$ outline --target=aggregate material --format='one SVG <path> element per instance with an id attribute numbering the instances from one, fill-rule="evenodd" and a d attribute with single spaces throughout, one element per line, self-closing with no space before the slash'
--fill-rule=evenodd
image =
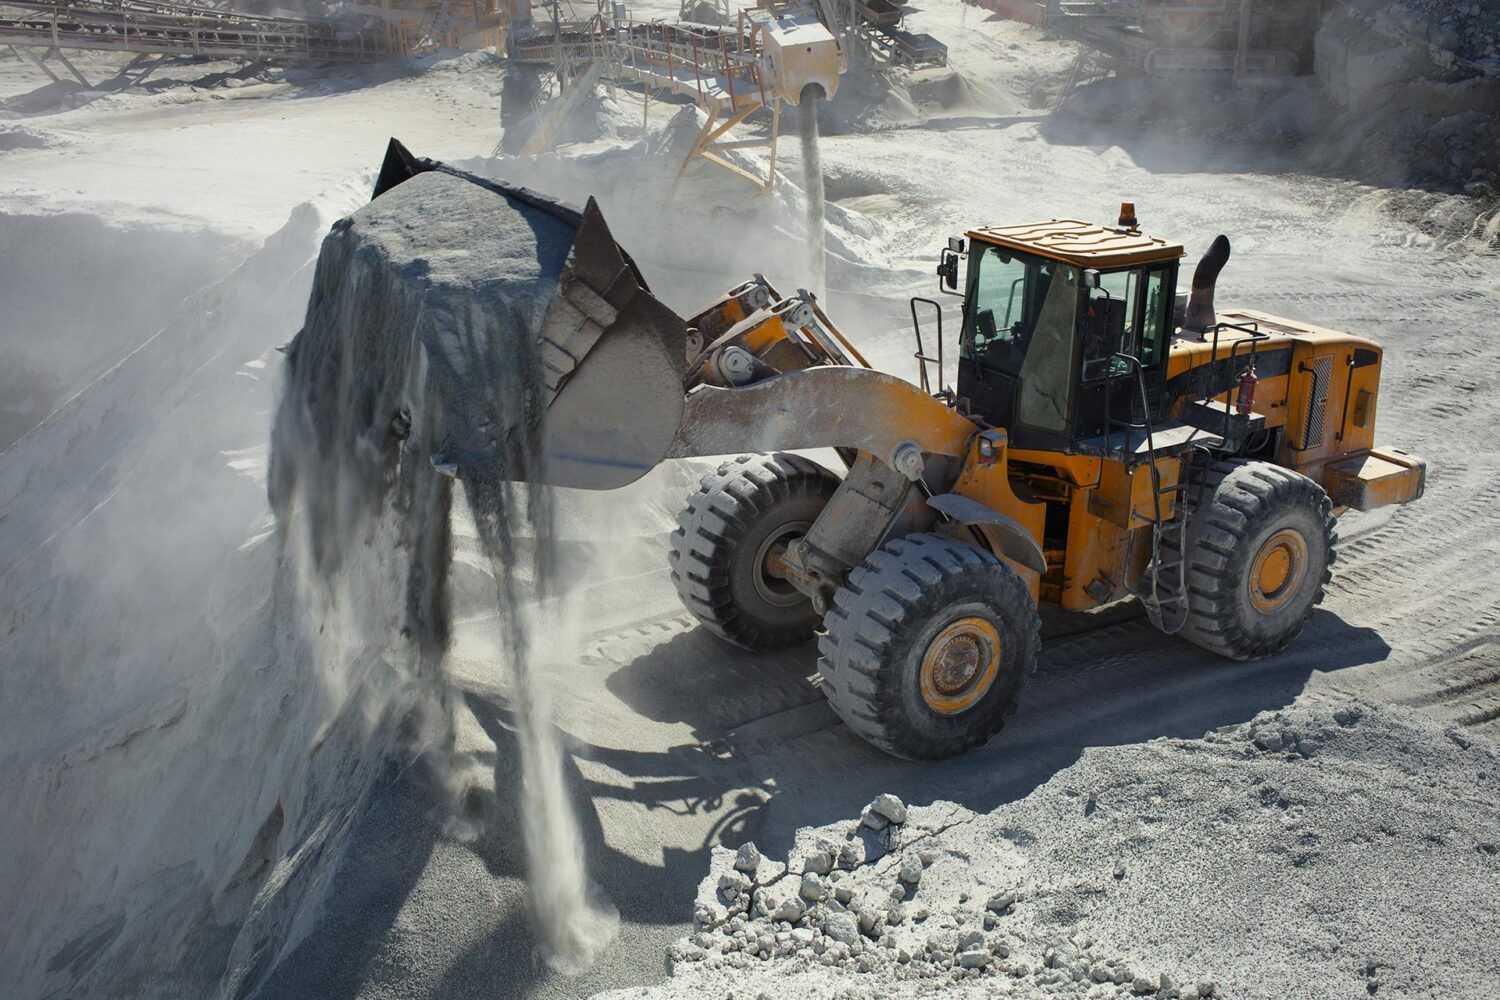
<path id="1" fill-rule="evenodd" d="M 1489 958 L 1500 927 L 1500 855 L 1495 818 L 1500 806 L 1500 747 L 1403 711 L 1357 702 L 1327 701 L 1264 714 L 1197 739 L 1160 739 L 1134 747 L 1092 750 L 1030 794 L 985 815 L 945 801 L 907 810 L 885 793 L 863 815 L 906 814 L 877 829 L 859 819 L 798 831 L 787 863 L 744 874 L 727 849 L 715 848 L 695 905 L 693 932 L 670 949 L 672 977 L 659 987 L 602 994 L 612 1000 L 666 1000 L 681 997 L 974 997 L 1209 998 L 1489 996 L 1500 992 L 1500 973 Z"/>

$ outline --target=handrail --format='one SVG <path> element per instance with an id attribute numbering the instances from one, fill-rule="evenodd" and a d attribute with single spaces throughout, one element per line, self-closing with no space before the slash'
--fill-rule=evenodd
<path id="1" fill-rule="evenodd" d="M 919 362 L 919 382 L 924 393 L 932 394 L 926 367 L 927 362 L 935 361 L 938 367 L 938 387 L 940 391 L 944 388 L 942 383 L 944 371 L 942 326 L 943 320 L 941 305 L 935 300 L 914 295 L 909 302 L 917 348 L 914 356 Z M 917 303 L 925 303 L 933 306 L 937 320 L 937 356 L 934 358 L 927 355 L 922 340 L 920 323 L 917 314 Z"/>
<path id="2" fill-rule="evenodd" d="M 1209 364 L 1213 367 L 1220 360 L 1217 355 L 1220 331 L 1226 328 L 1233 329 L 1250 335 L 1248 339 L 1242 338 L 1231 343 L 1229 354 L 1224 360 L 1228 361 L 1231 370 L 1240 345 L 1250 344 L 1248 355 L 1252 365 L 1259 343 L 1270 338 L 1270 334 L 1260 330 L 1257 324 L 1241 324 L 1221 322 L 1215 324 Z M 1225 408 L 1222 439 L 1227 442 L 1230 438 L 1229 430 L 1233 407 L 1230 396 L 1235 387 L 1231 386 L 1224 391 L 1224 404 Z M 1210 399 L 1218 398 L 1216 392 Z"/>

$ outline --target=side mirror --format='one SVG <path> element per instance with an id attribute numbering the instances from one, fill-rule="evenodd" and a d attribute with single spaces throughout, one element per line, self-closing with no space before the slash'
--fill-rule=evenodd
<path id="1" fill-rule="evenodd" d="M 959 253 L 950 247 L 942 252 L 937 271 L 940 281 L 940 286 L 943 290 L 952 292 L 958 288 L 959 276 Z"/>
<path id="2" fill-rule="evenodd" d="M 948 250 L 956 254 L 963 254 L 965 251 L 965 242 L 962 238 L 950 237 L 948 240 Z"/>
<path id="3" fill-rule="evenodd" d="M 1096 290 L 1101 288 L 1101 273 L 1096 269 L 1089 268 L 1082 271 L 1082 275 L 1083 287 Z"/>

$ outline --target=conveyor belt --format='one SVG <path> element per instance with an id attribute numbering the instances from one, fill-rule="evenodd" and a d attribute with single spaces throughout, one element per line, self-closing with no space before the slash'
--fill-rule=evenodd
<path id="1" fill-rule="evenodd" d="M 53 3 L 36 0 L 8 0 L 0 4 L 0 44 L 53 49 L 116 51 L 168 55 L 329 62 L 380 59 L 389 52 L 384 31 L 367 29 L 355 23 L 329 18 L 266 17 L 149 0 L 59 0 Z"/>

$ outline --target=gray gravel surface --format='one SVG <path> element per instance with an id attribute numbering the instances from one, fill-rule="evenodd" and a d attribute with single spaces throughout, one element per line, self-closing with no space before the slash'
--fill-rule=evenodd
<path id="1" fill-rule="evenodd" d="M 982 815 L 946 801 L 911 809 L 907 821 L 875 830 L 856 819 L 798 831 L 786 874 L 732 877 L 733 853 L 715 848 L 695 905 L 694 931 L 671 948 L 672 977 L 659 987 L 607 993 L 611 1000 L 699 997 L 968 996 L 1327 998 L 1377 995 L 1479 997 L 1500 994 L 1492 946 L 1500 932 L 1500 829 L 1500 746 L 1408 713 L 1359 702 L 1323 702 L 1257 716 L 1197 739 L 1158 739 L 1135 747 L 1091 750 L 1029 795 Z M 788 905 L 811 880 L 834 891 L 804 905 Z"/>

